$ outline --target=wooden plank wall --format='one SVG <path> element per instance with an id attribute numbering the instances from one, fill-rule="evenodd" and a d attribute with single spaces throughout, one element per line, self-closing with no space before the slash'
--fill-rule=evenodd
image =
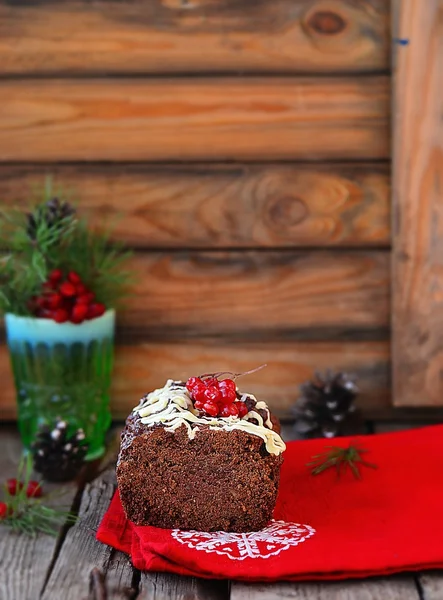
<path id="1" fill-rule="evenodd" d="M 250 378 L 250 389 L 264 395 L 283 417 L 296 397 L 298 385 L 317 368 L 349 369 L 359 374 L 363 407 L 385 409 L 390 403 L 389 361 L 390 135 L 390 12 L 387 0 L 256 0 L 113 0 L 19 1 L 0 0 L 0 196 L 3 206 L 25 205 L 30 190 L 50 172 L 60 184 L 71 188 L 93 223 L 116 222 L 115 236 L 136 249 L 133 261 L 138 283 L 126 311 L 120 315 L 113 413 L 122 418 L 144 392 L 171 375 L 179 377 L 213 369 L 246 370 L 267 361 L 269 367 Z M 0 375 L 5 384 L 0 400 L 2 418 L 14 417 L 14 401 L 5 346 L 0 347 Z"/>
<path id="2" fill-rule="evenodd" d="M 394 168 L 393 293 L 393 311 L 394 395 L 396 406 L 416 406 L 418 397 L 423 405 L 443 406 L 443 349 L 442 338 L 443 316 L 443 211 L 443 0 L 432 0 L 424 5 L 418 0 L 395 0 L 396 34 L 410 43 L 397 51 L 395 65 L 394 112 Z"/>

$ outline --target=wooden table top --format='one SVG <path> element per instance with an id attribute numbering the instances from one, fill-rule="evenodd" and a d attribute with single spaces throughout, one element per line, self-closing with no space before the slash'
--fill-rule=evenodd
<path id="1" fill-rule="evenodd" d="M 133 568 L 127 556 L 96 541 L 95 532 L 115 490 L 114 466 L 116 443 L 112 443 L 110 452 L 100 463 L 91 467 L 88 480 L 67 486 L 65 499 L 80 516 L 75 526 L 61 528 L 57 537 L 41 535 L 31 538 L 12 532 L 4 526 L 0 526 L 0 600 L 216 600 L 273 600 L 284 598 L 307 600 L 440 600 L 443 596 L 443 575 L 438 572 L 413 574 L 357 581 L 308 583 L 247 584 L 230 581 L 205 580 L 158 573 L 142 573 Z M 14 428 L 2 426 L 0 430 L 0 474 L 2 480 L 15 474 L 20 454 L 20 441 Z"/>

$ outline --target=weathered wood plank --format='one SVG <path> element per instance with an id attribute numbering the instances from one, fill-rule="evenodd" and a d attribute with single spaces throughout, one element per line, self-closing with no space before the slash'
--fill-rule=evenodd
<path id="1" fill-rule="evenodd" d="M 279 336 L 299 332 L 298 337 L 310 338 L 313 334 L 311 330 L 347 330 L 385 328 L 389 325 L 389 253 L 382 251 L 334 253 L 330 252 L 243 252 L 166 252 L 136 254 L 130 263 L 135 275 L 136 285 L 120 316 L 119 322 L 122 328 L 145 332 L 157 338 L 176 337 L 181 333 L 193 336 L 224 335 L 232 333 L 246 332 L 243 337 L 250 338 L 255 331 L 266 337 L 266 332 L 278 332 Z"/>
<path id="2" fill-rule="evenodd" d="M 436 572 L 432 572 L 424 573 L 419 575 L 419 584 L 421 588 L 423 596 L 422 600 L 440 600 L 443 596 L 443 574 L 440 570 Z"/>
<path id="3" fill-rule="evenodd" d="M 424 3 L 419 0 L 397 0 L 394 5 L 399 21 L 395 25 L 397 37 L 409 40 L 409 44 L 397 48 L 394 94 L 395 117 L 394 122 L 394 160 L 393 187 L 394 191 L 393 272 L 393 368 L 394 403 L 398 406 L 415 405 L 443 405 L 443 350 L 442 341 L 443 319 L 443 214 L 442 210 L 443 168 L 443 122 L 441 116 L 443 108 L 443 6 L 442 0 L 434 0 Z"/>
<path id="4" fill-rule="evenodd" d="M 115 239 L 139 248 L 180 247 L 191 248 L 341 246 L 387 246 L 390 242 L 390 191 L 388 166 L 376 164 L 350 165 L 277 165 L 146 165 L 138 164 L 114 166 L 104 165 L 50 166 L 0 166 L 0 196 L 3 206 L 27 209 L 36 189 L 42 188 L 45 176 L 50 172 L 56 183 L 72 193 L 80 210 L 94 226 L 102 226 L 104 221 L 111 225 Z"/>
<path id="5" fill-rule="evenodd" d="M 140 582 L 139 593 L 136 600 L 229 600 L 229 582 L 225 581 L 207 580 L 161 573 L 142 573 Z"/>
<path id="6" fill-rule="evenodd" d="M 227 369 L 237 372 L 243 372 L 267 362 L 269 367 L 249 376 L 244 382 L 245 388 L 266 400 L 281 417 L 290 414 L 290 407 L 297 397 L 299 384 L 311 378 L 315 369 L 323 370 L 327 368 L 340 369 L 355 373 L 358 377 L 361 390 L 359 402 L 362 407 L 371 411 L 388 409 L 390 400 L 389 369 L 389 342 L 300 342 L 286 341 L 266 342 L 258 340 L 247 343 L 220 339 L 194 340 L 187 339 L 162 343 L 153 341 L 132 346 L 121 346 L 117 347 L 116 364 L 112 395 L 112 409 L 114 417 L 124 419 L 143 394 L 163 384 L 170 377 L 184 379 L 196 373 L 213 372 Z M 5 346 L 0 346 L 0 379 L 2 383 L 2 393 L 0 397 L 0 419 L 13 419 L 15 414 L 15 400 Z"/>
<path id="7" fill-rule="evenodd" d="M 285 598 L 296 600 L 420 600 L 413 577 L 391 577 L 393 578 L 317 583 L 284 583 L 272 585 L 260 584 L 241 584 L 233 581 L 231 589 L 231 600 L 279 600 Z"/>
<path id="8" fill-rule="evenodd" d="M 88 597 L 89 592 L 91 571 L 95 566 L 103 570 L 110 563 L 112 548 L 98 542 L 95 538 L 95 534 L 101 519 L 107 508 L 114 492 L 115 486 L 115 473 L 113 467 L 96 480 L 87 485 L 83 493 L 79 514 L 79 519 L 75 525 L 68 530 L 66 537 L 55 562 L 41 600 L 59 600 L 61 592 L 64 600 L 75 600 Z M 117 569 L 118 575 L 111 580 L 114 586 L 116 581 L 120 581 L 126 585 L 130 579 L 127 564 L 122 560 Z"/>
<path id="9" fill-rule="evenodd" d="M 389 68 L 389 5 L 383 0 L 370 0 L 364 4 L 341 0 L 326 4 L 317 0 L 283 0 L 255 3 L 252 12 L 249 2 L 209 1 L 151 0 L 127 2 L 73 0 L 56 3 L 50 1 L 28 2 L 20 0 L 13 3 L 3 0 L 0 4 L 0 29 L 2 62 L 0 72 L 39 74 L 68 73 L 75 74 L 111 72 L 127 73 L 202 72 L 292 72 L 369 71 Z"/>
<path id="10" fill-rule="evenodd" d="M 56 537 L 40 534 L 34 537 L 15 533 L 5 526 L 0 524 L 0 599 L 35 600 L 44 586 L 47 574 L 58 545 L 60 536 Z M 15 430 L 1 427 L 0 432 L 0 468 L 1 480 L 15 476 L 21 453 L 21 446 L 18 434 Z M 53 504 L 71 506 L 76 492 L 76 485 L 65 485 L 66 494 L 50 501 Z M 46 490 L 51 490 L 51 486 L 44 485 Z"/>
<path id="11" fill-rule="evenodd" d="M 380 159 L 389 157 L 389 78 L 385 76 L 359 78 L 274 78 L 271 84 L 263 78 L 239 79 L 228 78 L 168 79 L 133 80 L 129 79 L 3 81 L 0 85 L 0 134 L 7 142 L 0 146 L 0 161 L 9 161 L 185 160 L 342 159 Z"/>

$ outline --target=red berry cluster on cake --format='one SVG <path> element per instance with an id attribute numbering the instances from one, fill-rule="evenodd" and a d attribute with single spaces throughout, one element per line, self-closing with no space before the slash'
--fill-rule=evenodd
<path id="1" fill-rule="evenodd" d="M 285 445 L 279 434 L 279 424 L 270 412 L 265 402 L 257 400 L 252 394 L 239 392 L 233 377 L 223 379 L 225 372 L 189 378 L 186 383 L 170 380 L 164 386 L 145 396 L 128 418 L 122 434 L 121 448 L 117 468 L 117 477 L 121 500 L 128 519 L 137 524 L 169 528 L 194 529 L 205 531 L 251 531 L 263 528 L 272 517 L 278 489 L 279 475 Z"/>
<path id="2" fill-rule="evenodd" d="M 42 290 L 40 295 L 32 297 L 29 303 L 29 307 L 35 317 L 51 319 L 58 323 L 63 323 L 69 321 L 76 324 L 101 316 L 105 313 L 106 307 L 101 303 L 96 302 L 94 293 L 90 291 L 76 272 L 72 271 L 65 276 L 61 270 L 57 269 L 52 271 L 42 286 Z"/>

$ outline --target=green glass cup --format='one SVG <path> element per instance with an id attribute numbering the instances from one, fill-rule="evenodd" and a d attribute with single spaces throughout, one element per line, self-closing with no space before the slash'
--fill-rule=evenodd
<path id="1" fill-rule="evenodd" d="M 84 430 L 88 447 L 87 460 L 92 460 L 102 455 L 105 449 L 105 436 L 111 422 L 109 406 L 114 343 L 115 311 L 109 310 L 102 316 L 79 324 L 59 323 L 49 319 L 17 316 L 12 314 L 5 314 L 6 333 L 17 397 L 18 424 L 24 446 L 29 450 L 40 426 L 44 424 L 52 426 L 57 419 L 65 420 L 70 428 Z"/>

